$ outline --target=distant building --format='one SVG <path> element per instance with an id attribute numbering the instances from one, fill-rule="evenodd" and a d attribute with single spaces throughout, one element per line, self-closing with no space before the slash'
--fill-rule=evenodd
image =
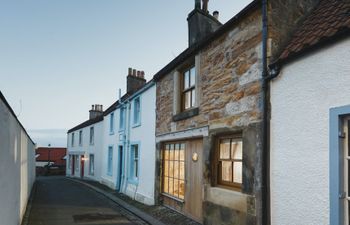
<path id="1" fill-rule="evenodd" d="M 103 119 L 103 105 L 93 105 L 89 113 L 89 119 L 86 121 L 74 127 L 68 131 L 67 138 L 67 166 L 66 175 L 72 177 L 89 178 L 97 181 L 101 180 L 102 147 Z"/>
<path id="2" fill-rule="evenodd" d="M 67 149 L 65 148 L 49 147 L 40 147 L 36 149 L 36 156 L 35 154 L 36 160 L 36 166 L 37 176 L 38 174 L 42 174 L 46 171 L 45 170 L 44 168 L 48 166 L 52 167 L 53 170 L 61 170 L 57 173 L 65 174 L 66 168 L 66 153 Z"/>

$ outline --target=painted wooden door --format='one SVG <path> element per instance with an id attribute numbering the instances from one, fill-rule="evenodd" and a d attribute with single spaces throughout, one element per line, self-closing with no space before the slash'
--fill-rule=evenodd
<path id="1" fill-rule="evenodd" d="M 73 155 L 72 158 L 72 164 L 71 175 L 74 176 L 75 170 L 75 159 L 76 161 L 75 157 L 77 156 Z"/>
<path id="2" fill-rule="evenodd" d="M 187 215 L 200 222 L 202 222 L 202 187 L 203 187 L 202 183 L 203 171 L 202 173 L 203 153 L 203 145 L 201 139 L 197 140 L 186 141 L 186 182 L 185 205 L 185 211 Z"/>
<path id="3" fill-rule="evenodd" d="M 84 176 L 84 155 L 81 155 L 81 178 L 85 177 Z"/>

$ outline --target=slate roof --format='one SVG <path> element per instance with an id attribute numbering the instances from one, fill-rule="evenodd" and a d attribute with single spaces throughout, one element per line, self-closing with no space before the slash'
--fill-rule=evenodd
<path id="1" fill-rule="evenodd" d="M 311 13 L 305 20 L 301 25 L 299 29 L 295 32 L 291 40 L 280 56 L 278 60 L 281 62 L 305 52 L 305 51 L 310 50 L 335 38 L 335 36 L 349 34 L 350 28 L 350 0 L 321 0 L 319 3 Z"/>
<path id="2" fill-rule="evenodd" d="M 90 119 L 74 127 L 67 131 L 69 132 L 66 133 L 70 133 L 72 132 L 83 128 L 99 122 L 103 120 L 103 115 L 99 116 L 98 116 L 92 119 Z"/>

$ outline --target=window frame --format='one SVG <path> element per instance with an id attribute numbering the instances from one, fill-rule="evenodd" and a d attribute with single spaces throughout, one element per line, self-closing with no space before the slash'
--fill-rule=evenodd
<path id="1" fill-rule="evenodd" d="M 140 126 L 141 124 L 141 97 L 139 96 L 133 99 L 133 127 Z M 136 109 L 136 103 L 138 100 L 138 106 L 139 104 L 138 111 L 137 113 Z M 136 117 L 137 115 L 137 120 L 135 119 Z"/>
<path id="2" fill-rule="evenodd" d="M 83 130 L 79 130 L 79 146 L 82 146 L 83 144 Z"/>
<path id="3" fill-rule="evenodd" d="M 188 67 L 180 73 L 180 92 L 181 98 L 180 96 L 181 102 L 181 109 L 182 113 L 184 111 L 190 110 L 196 107 L 197 95 L 196 97 L 197 91 L 196 85 L 197 81 L 197 75 L 196 66 L 194 65 L 192 65 Z M 190 107 L 188 108 L 186 108 L 186 94 L 189 93 L 190 93 Z M 187 71 L 189 74 L 188 83 L 189 87 L 187 88 L 185 88 L 185 75 Z M 193 69 L 195 73 L 194 78 L 194 83 L 191 87 L 191 73 L 192 69 Z M 195 98 L 194 102 L 192 102 L 193 98 L 193 93 L 191 92 L 194 92 L 194 98 Z"/>
<path id="4" fill-rule="evenodd" d="M 74 147 L 75 142 L 74 144 L 75 139 L 74 141 L 75 137 L 74 132 L 72 132 L 71 139 L 71 146 Z"/>
<path id="5" fill-rule="evenodd" d="M 107 174 L 108 176 L 112 176 L 113 172 L 113 149 L 114 149 L 112 145 L 110 145 L 109 147 L 108 145 L 107 160 Z"/>
<path id="6" fill-rule="evenodd" d="M 90 129 L 90 145 L 94 145 L 94 126 L 91 126 Z"/>
<path id="7" fill-rule="evenodd" d="M 140 169 L 140 143 L 138 142 L 134 142 L 130 144 L 130 154 L 129 163 L 130 167 L 128 179 L 131 183 L 137 184 L 139 179 L 140 173 L 139 175 Z M 137 146 L 137 157 L 135 157 L 135 146 Z M 135 168 L 135 160 L 136 162 L 136 167 L 138 168 Z"/>
<path id="8" fill-rule="evenodd" d="M 109 117 L 109 134 L 112 135 L 114 134 L 115 126 L 114 127 L 115 123 L 114 116 L 114 112 L 112 112 Z"/>
<path id="9" fill-rule="evenodd" d="M 125 106 L 121 106 L 119 110 L 119 132 L 123 132 L 125 129 L 126 112 L 126 108 Z"/>
<path id="10" fill-rule="evenodd" d="M 244 177 L 243 176 L 243 163 L 244 159 L 243 158 L 244 146 L 243 141 L 242 134 L 231 134 L 229 135 L 222 135 L 217 137 L 215 142 L 214 157 L 213 169 L 214 181 L 214 185 L 218 187 L 239 191 L 241 191 Z M 228 161 L 232 162 L 232 182 L 227 181 L 223 181 L 221 178 L 220 161 Z M 220 159 L 220 142 L 226 139 L 230 139 L 230 159 Z M 242 159 L 233 159 L 231 155 L 232 153 L 231 147 L 233 141 L 237 141 L 237 140 L 242 142 Z M 241 173 L 242 179 L 242 183 L 238 183 L 234 182 L 234 162 L 238 162 L 242 163 L 242 169 Z"/>
<path id="11" fill-rule="evenodd" d="M 95 163 L 94 165 L 95 159 L 94 154 L 89 154 L 89 175 L 94 176 L 95 168 Z"/>

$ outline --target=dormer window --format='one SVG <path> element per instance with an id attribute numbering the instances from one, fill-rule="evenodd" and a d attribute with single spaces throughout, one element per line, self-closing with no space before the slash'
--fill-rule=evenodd
<path id="1" fill-rule="evenodd" d="M 182 110 L 184 111 L 193 108 L 196 104 L 195 105 L 196 99 L 196 91 L 195 87 L 196 79 L 196 71 L 195 66 L 194 66 L 189 69 L 184 71 L 183 75 L 182 76 Z"/>

